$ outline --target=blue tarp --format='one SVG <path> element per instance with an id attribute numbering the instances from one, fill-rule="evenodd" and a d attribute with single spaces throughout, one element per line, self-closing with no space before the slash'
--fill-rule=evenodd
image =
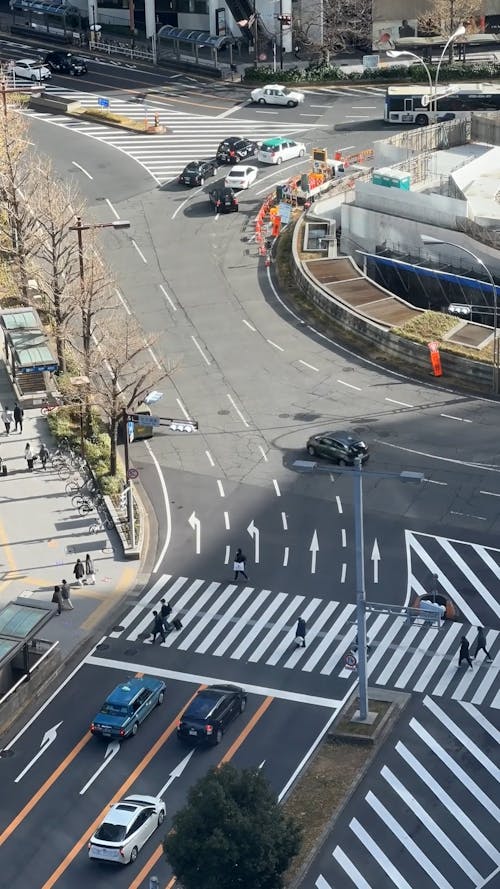
<path id="1" fill-rule="evenodd" d="M 437 278 L 444 281 L 478 290 L 484 291 L 494 296 L 493 288 L 489 282 L 440 270 L 416 265 L 392 258 L 382 256 L 377 254 L 365 253 L 363 251 L 362 255 L 375 261 L 375 263 L 392 267 L 401 267 L 410 273 L 418 275 L 416 276 Z M 500 289 L 497 285 L 497 290 Z"/>

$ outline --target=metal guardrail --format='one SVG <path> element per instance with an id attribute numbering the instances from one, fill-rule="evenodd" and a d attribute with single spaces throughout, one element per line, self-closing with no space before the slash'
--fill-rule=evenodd
<path id="1" fill-rule="evenodd" d="M 443 607 L 426 601 L 425 607 L 416 607 L 401 606 L 367 602 L 366 607 L 367 612 L 373 613 L 386 614 L 403 618 L 409 623 L 413 623 L 419 621 L 433 625 L 440 628 L 442 624 Z"/>
<path id="2" fill-rule="evenodd" d="M 142 59 L 150 62 L 154 62 L 153 51 L 134 47 L 127 43 L 111 39 L 108 42 L 102 41 L 98 43 L 89 42 L 89 50 L 107 54 L 108 55 L 121 55 L 131 59 Z"/>

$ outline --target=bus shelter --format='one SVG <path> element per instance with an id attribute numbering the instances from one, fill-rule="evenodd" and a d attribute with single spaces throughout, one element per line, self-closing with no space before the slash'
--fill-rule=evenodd
<path id="1" fill-rule="evenodd" d="M 181 62 L 182 54 L 186 53 L 193 57 L 195 64 L 199 65 L 210 60 L 214 68 L 218 67 L 218 53 L 229 48 L 229 64 L 233 65 L 233 46 L 237 42 L 234 37 L 225 35 L 221 36 L 213 35 L 206 31 L 186 29 L 165 25 L 158 30 L 158 38 L 161 57 L 162 53 L 162 44 L 174 53 L 177 59 Z M 208 57 L 205 52 L 200 59 L 200 50 L 209 50 Z"/>
<path id="2" fill-rule="evenodd" d="M 12 380 L 19 390 L 21 396 L 46 390 L 43 373 L 55 373 L 59 368 L 58 362 L 52 351 L 48 338 L 43 329 L 39 316 L 35 309 L 19 307 L 12 309 L 6 309 L 0 313 L 0 326 L 3 332 L 6 362 Z"/>
<path id="3" fill-rule="evenodd" d="M 82 16 L 78 7 L 65 4 L 59 0 L 11 0 L 12 21 L 11 30 L 12 34 L 34 33 L 44 35 L 50 35 L 51 39 L 63 43 L 80 43 L 82 38 Z"/>
<path id="4" fill-rule="evenodd" d="M 394 48 L 399 51 L 409 51 L 420 56 L 427 62 L 432 62 L 433 55 L 438 57 L 448 41 L 448 37 L 438 36 L 417 36 L 400 38 L 394 41 Z M 467 49 L 480 47 L 486 50 L 494 50 L 500 43 L 500 34 L 490 33 L 476 33 L 474 34 L 466 34 L 453 43 L 453 53 L 460 61 L 465 61 Z"/>
<path id="5" fill-rule="evenodd" d="M 47 648 L 47 643 L 39 638 L 39 634 L 42 629 L 53 617 L 54 610 L 49 603 L 35 603 L 20 600 L 9 603 L 0 610 L 0 699 L 8 693 L 19 682 L 30 678 L 31 671 Z"/>

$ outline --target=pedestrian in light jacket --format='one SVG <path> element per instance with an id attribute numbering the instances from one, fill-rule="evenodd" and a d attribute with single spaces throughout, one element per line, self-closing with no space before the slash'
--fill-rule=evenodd
<path id="1" fill-rule="evenodd" d="M 63 607 L 69 610 L 73 610 L 74 607 L 72 603 L 71 598 L 70 588 L 66 580 L 64 578 L 61 583 L 60 589 L 62 597 L 63 603 Z"/>
<path id="2" fill-rule="evenodd" d="M 28 471 L 33 471 L 34 461 L 34 455 L 32 451 L 29 443 L 27 443 L 24 452 L 24 457 L 27 463 Z"/>
<path id="3" fill-rule="evenodd" d="M 89 554 L 86 554 L 85 565 L 86 582 L 95 585 L 96 581 L 95 576 L 95 570 L 93 562 Z"/>
<path id="4" fill-rule="evenodd" d="M 84 586 L 83 585 L 83 579 L 85 572 L 85 570 L 80 558 L 78 558 L 75 564 L 73 571 L 74 576 L 80 587 Z"/>
<path id="5" fill-rule="evenodd" d="M 14 419 L 12 411 L 7 405 L 2 412 L 2 420 L 4 424 L 5 428 L 6 434 L 9 435 L 11 425 Z"/>

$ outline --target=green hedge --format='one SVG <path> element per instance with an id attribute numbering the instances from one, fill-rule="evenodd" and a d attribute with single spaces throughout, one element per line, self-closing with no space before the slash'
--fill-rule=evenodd
<path id="1" fill-rule="evenodd" d="M 123 489 L 124 474 L 119 464 L 116 476 L 110 476 L 110 461 L 111 441 L 108 432 L 99 432 L 93 436 L 92 440 L 85 439 L 85 453 L 87 461 L 93 472 L 103 494 L 113 496 L 120 494 Z M 76 409 L 70 406 L 65 406 L 51 412 L 47 417 L 48 424 L 52 435 L 58 441 L 63 438 L 69 439 L 73 448 L 79 452 L 80 448 L 80 416 L 79 407 Z M 92 420 L 92 426 L 94 430 L 99 427 L 100 421 L 97 414 L 93 413 Z"/>
<path id="2" fill-rule="evenodd" d="M 374 81 L 387 81 L 419 83 L 428 83 L 427 75 L 423 66 L 417 64 L 410 67 L 394 65 L 373 69 L 366 69 L 362 72 L 345 73 L 340 67 L 321 64 L 312 64 L 303 69 L 292 67 L 279 72 L 279 83 L 299 83 L 341 81 L 352 82 L 369 80 Z M 489 63 L 471 64 L 456 63 L 449 65 L 442 65 L 440 73 L 440 82 L 465 80 L 473 82 L 478 81 L 500 79 L 500 64 Z M 245 68 L 243 80 L 249 83 L 274 83 L 278 76 L 271 66 L 253 67 Z M 436 70 L 436 65 L 430 65 L 429 69 L 434 79 Z"/>

